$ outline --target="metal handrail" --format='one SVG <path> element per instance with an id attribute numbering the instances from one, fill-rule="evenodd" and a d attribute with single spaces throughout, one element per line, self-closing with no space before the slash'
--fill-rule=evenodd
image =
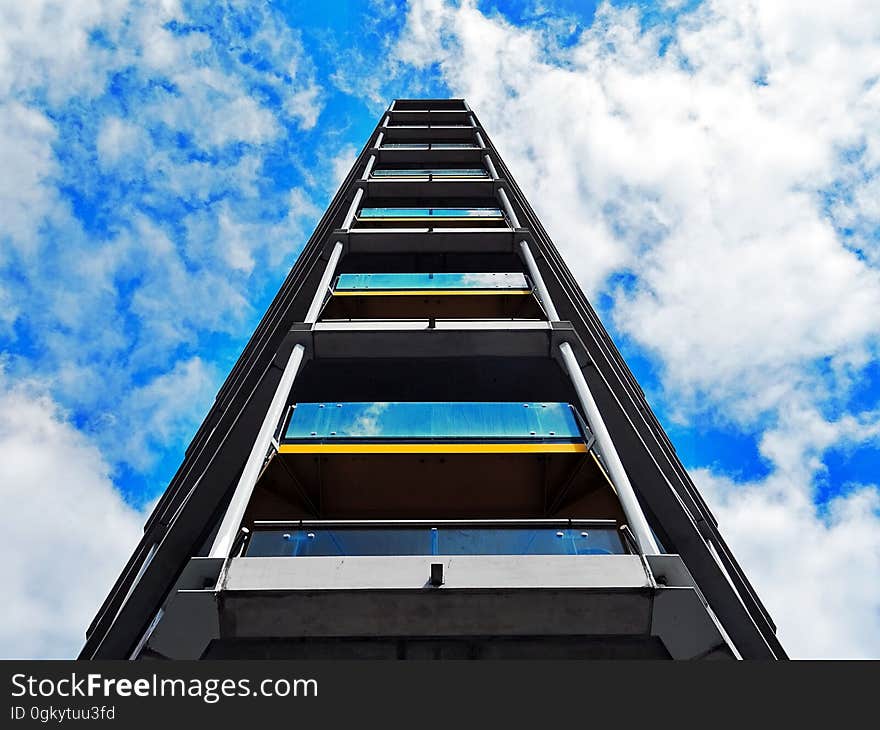
<path id="1" fill-rule="evenodd" d="M 617 520 L 610 519 L 535 518 L 536 519 L 473 519 L 404 520 L 254 520 L 253 528 L 280 527 L 359 527 L 371 528 L 394 527 L 513 527 L 543 527 L 560 526 L 606 528 L 618 528 Z"/>

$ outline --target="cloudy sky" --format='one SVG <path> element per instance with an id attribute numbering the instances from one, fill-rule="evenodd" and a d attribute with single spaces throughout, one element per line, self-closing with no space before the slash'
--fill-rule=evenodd
<path id="1" fill-rule="evenodd" d="M 0 525 L 6 544 L 0 575 L 5 594 L 0 657 L 62 657 L 76 654 L 88 622 L 137 540 L 150 503 L 162 492 L 222 381 L 383 109 L 396 96 L 464 96 L 473 107 L 610 330 L 721 524 L 721 528 L 778 624 L 782 643 L 797 657 L 880 657 L 880 9 L 875 0 L 727 0 L 591 3 L 581 0 L 315 2 L 311 0 L 191 3 L 173 0 L 0 0 Z"/>

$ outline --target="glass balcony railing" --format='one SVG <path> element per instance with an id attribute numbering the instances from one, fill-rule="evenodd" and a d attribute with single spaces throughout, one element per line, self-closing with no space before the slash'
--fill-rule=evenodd
<path id="1" fill-rule="evenodd" d="M 372 177 L 385 179 L 390 178 L 455 178 L 488 179 L 489 176 L 486 170 L 478 168 L 423 168 L 421 169 L 383 169 L 373 170 Z"/>
<path id="2" fill-rule="evenodd" d="M 357 523 L 295 523 L 280 529 L 257 523 L 246 548 L 246 557 L 393 556 L 505 555 L 598 555 L 627 554 L 626 549 L 613 521 L 571 521 L 535 520 L 509 524 L 499 521 L 480 524 L 466 521 L 441 521 L 434 523 Z"/>
<path id="3" fill-rule="evenodd" d="M 381 145 L 382 149 L 422 150 L 437 149 L 476 149 L 477 145 L 474 142 L 460 141 L 454 142 L 435 142 L 431 143 L 421 142 L 397 143 L 392 143 L 386 142 Z"/>
<path id="4" fill-rule="evenodd" d="M 400 442 L 493 443 L 562 445 L 571 450 L 586 451 L 583 432 L 571 406 L 567 403 L 455 402 L 349 402 L 345 403 L 299 403 L 292 407 L 282 440 L 281 451 L 298 450 L 284 448 L 288 446 L 335 442 L 366 442 L 374 444 Z"/>
<path id="5" fill-rule="evenodd" d="M 433 291 L 493 292 L 512 294 L 525 294 L 531 291 L 525 275 L 521 273 L 366 273 L 362 274 L 343 274 L 338 277 L 334 290 L 335 294 L 378 292 L 391 292 L 412 291 L 416 292 Z"/>
<path id="6" fill-rule="evenodd" d="M 487 319 L 533 321 L 547 319 L 523 273 L 444 273 L 382 273 L 342 274 L 337 279 L 330 298 L 321 311 L 321 320 L 422 320 L 426 319 L 461 320 Z"/>
<path id="7" fill-rule="evenodd" d="M 501 209 L 490 207 L 458 208 L 394 207 L 386 208 L 362 208 L 358 213 L 358 220 L 426 220 L 449 219 L 460 219 L 505 220 Z"/>
<path id="8" fill-rule="evenodd" d="M 474 126 L 468 122 L 441 121 L 437 122 L 424 122 L 404 120 L 393 120 L 388 123 L 388 128 L 399 128 L 403 127 L 416 128 L 471 128 Z"/>

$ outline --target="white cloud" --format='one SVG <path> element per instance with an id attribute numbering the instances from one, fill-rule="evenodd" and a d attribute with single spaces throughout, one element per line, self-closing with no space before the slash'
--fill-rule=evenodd
<path id="1" fill-rule="evenodd" d="M 215 368 L 197 356 L 184 361 L 178 361 L 170 371 L 161 374 L 131 392 L 114 425 L 117 434 L 127 434 L 127 438 L 119 438 L 121 453 L 112 453 L 115 457 L 145 472 L 156 458 L 157 446 L 166 447 L 177 446 L 188 442 L 206 413 L 219 386 L 219 377 Z"/>
<path id="2" fill-rule="evenodd" d="M 51 380 L 54 397 L 86 418 L 109 459 L 121 455 L 108 412 L 118 408 L 123 419 L 136 383 L 174 372 L 176 358 L 189 362 L 205 334 L 243 337 L 254 313 L 249 301 L 284 274 L 275 268 L 291 261 L 304 242 L 304 226 L 319 213 L 304 189 L 277 190 L 262 168 L 273 143 L 282 143 L 287 123 L 314 126 L 322 105 L 313 69 L 299 38 L 273 10 L 256 6 L 220 6 L 201 30 L 192 30 L 199 7 L 184 10 L 178 2 L 110 4 L 100 11 L 75 0 L 69 3 L 27 3 L 0 10 L 8 24 L 0 34 L 0 225 L 0 302 L 6 303 L 0 328 L 15 343 L 19 322 L 36 355 L 11 358 L 9 368 L 16 372 L 36 372 Z M 249 48 L 261 63 L 248 63 L 224 36 L 240 24 L 252 28 Z M 60 189 L 70 189 L 98 230 L 85 230 Z M 175 398 L 173 407 L 190 415 L 194 404 Z M 134 449 L 139 465 L 152 461 L 144 452 Z M 111 78 L 119 85 L 113 95 L 104 95 Z M 266 86 L 278 93 L 272 105 Z M 166 442 L 147 440 L 146 448 Z"/>
<path id="3" fill-rule="evenodd" d="M 334 190 L 338 188 L 348 174 L 357 157 L 359 150 L 352 144 L 342 146 L 336 155 L 332 160 L 332 177 Z"/>
<path id="4" fill-rule="evenodd" d="M 819 508 L 814 501 L 814 490 L 825 469 L 821 458 L 828 448 L 848 448 L 871 442 L 880 447 L 880 412 L 830 421 L 807 409 L 792 408 L 783 414 L 782 425 L 763 434 L 761 452 L 774 466 L 767 478 L 740 484 L 709 470 L 695 470 L 693 475 L 719 521 L 724 534 L 778 626 L 781 642 L 792 655 L 801 658 L 880 657 L 880 507 L 880 487 L 877 483 L 849 485 L 849 491 Z"/>
<path id="5" fill-rule="evenodd" d="M 51 178 L 57 173 L 58 166 L 51 147 L 56 138 L 56 131 L 50 120 L 42 113 L 15 101 L 4 103 L 0 102 L 0 208 L 3 212 L 0 224 L 0 241 L 5 241 L 29 255 L 34 255 L 39 248 L 38 233 L 43 220 L 54 213 L 61 206 Z M 0 266 L 4 263 L 4 254 L 0 246 Z"/>
<path id="6" fill-rule="evenodd" d="M 559 23 L 540 20 L 516 28 L 499 14 L 483 15 L 473 1 L 418 0 L 412 3 L 394 55 L 414 67 L 439 70 L 454 95 L 467 98 L 589 296 L 611 294 L 613 324 L 655 358 L 666 397 L 680 419 L 713 418 L 757 436 L 772 469 L 767 479 L 742 484 L 703 472 L 698 476 L 719 509 L 721 528 L 778 620 L 783 638 L 796 655 L 867 655 L 880 653 L 877 535 L 880 531 L 876 485 L 841 485 L 845 493 L 824 512 L 812 503 L 825 452 L 841 444 L 874 443 L 874 406 L 830 420 L 826 406 L 838 407 L 880 346 L 880 247 L 876 241 L 880 212 L 874 201 L 880 169 L 880 14 L 874 2 L 852 0 L 844 4 L 708 0 L 670 26 L 643 29 L 637 9 L 601 5 L 593 25 L 569 46 L 558 42 Z M 613 274 L 628 274 L 631 284 L 619 285 Z M 855 229 L 848 240 L 840 231 L 845 225 Z"/>
<path id="7" fill-rule="evenodd" d="M 113 54 L 108 48 L 90 46 L 89 37 L 92 30 L 100 26 L 116 27 L 128 9 L 129 0 L 113 0 L 97 3 L 86 0 L 30 0 L 25 3 L 3 3 L 0 10 L 0 97 L 18 93 L 30 96 L 36 87 L 45 89 L 51 102 L 58 103 L 80 93 L 94 94 L 103 89 Z"/>
<path id="8" fill-rule="evenodd" d="M 4 509 L 0 510 L 0 524 L 6 543 L 5 557 L 0 563 L 0 580 L 4 584 L 3 621 L 0 631 L 0 657 L 61 658 L 75 656 L 84 641 L 86 627 L 139 539 L 145 516 L 125 504 L 111 482 L 110 469 L 100 453 L 65 417 L 56 404 L 33 382 L 12 386 L 0 372 L 0 493 Z"/>
<path id="9" fill-rule="evenodd" d="M 101 124 L 96 143 L 100 164 L 104 167 L 111 167 L 122 159 L 142 152 L 145 145 L 141 129 L 136 125 L 117 117 L 107 117 Z"/>
<path id="10" fill-rule="evenodd" d="M 777 473 L 764 481 L 741 485 L 698 469 L 693 475 L 719 519 L 724 535 L 778 626 L 780 640 L 791 655 L 800 658 L 875 658 L 880 655 L 880 632 L 878 628 L 880 569 L 880 495 L 876 485 L 855 487 L 845 496 L 834 498 L 823 513 L 816 509 L 802 474 Z"/>
<path id="11" fill-rule="evenodd" d="M 262 106 L 247 94 L 240 79 L 212 68 L 198 67 L 178 72 L 171 77 L 179 92 L 176 96 L 164 97 L 145 110 L 147 117 L 160 120 L 175 130 L 192 134 L 197 144 L 205 148 L 222 146 L 231 142 L 262 144 L 276 138 L 280 133 L 280 127 L 273 112 Z"/>

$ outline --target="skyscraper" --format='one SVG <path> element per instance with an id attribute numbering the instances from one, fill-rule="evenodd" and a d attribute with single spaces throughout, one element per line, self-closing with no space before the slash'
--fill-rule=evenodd
<path id="1" fill-rule="evenodd" d="M 390 104 L 220 391 L 171 483 L 145 526 L 144 536 L 88 630 L 81 658 L 315 657 L 460 658 L 785 658 L 770 617 L 720 535 L 717 523 L 683 467 L 634 378 L 472 111 L 462 99 L 400 99 Z"/>

